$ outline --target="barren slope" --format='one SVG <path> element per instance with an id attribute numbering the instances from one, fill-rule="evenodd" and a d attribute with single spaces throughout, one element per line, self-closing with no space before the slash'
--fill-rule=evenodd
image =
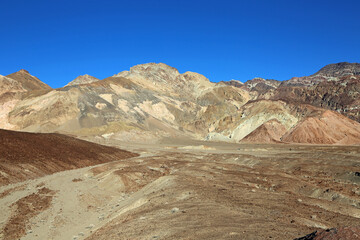
<path id="1" fill-rule="evenodd" d="M 257 128 L 248 135 L 241 140 L 241 142 L 264 143 L 277 143 L 281 142 L 281 138 L 287 131 L 283 124 L 282 124 L 277 120 L 270 120 L 268 121 Z"/>
<path id="2" fill-rule="evenodd" d="M 325 111 L 320 117 L 316 116 L 307 118 L 296 126 L 295 128 L 284 136 L 282 140 L 286 142 L 304 143 L 325 144 L 360 144 L 360 123 L 354 121 L 347 118 L 340 114 L 330 111 Z"/>
<path id="3" fill-rule="evenodd" d="M 0 186 L 6 184 L 12 183 L 43 176 L 57 172 L 72 169 L 99 164 L 107 162 L 136 156 L 137 154 L 114 148 L 108 147 L 58 134 L 39 134 L 0 130 Z"/>

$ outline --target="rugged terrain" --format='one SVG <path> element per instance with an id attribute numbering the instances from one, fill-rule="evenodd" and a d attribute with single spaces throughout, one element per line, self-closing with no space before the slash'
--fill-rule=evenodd
<path id="1" fill-rule="evenodd" d="M 0 232 L 1 239 L 194 239 L 292 239 L 304 236 L 312 232 L 330 228 L 353 227 L 359 224 L 360 210 L 360 181 L 359 164 L 360 150 L 358 146 L 324 146 L 271 144 L 238 144 L 205 142 L 175 139 L 167 139 L 157 144 L 145 144 L 122 143 L 107 139 L 95 138 L 105 144 L 119 145 L 141 155 L 128 159 L 122 157 L 134 155 L 122 155 L 120 150 L 109 148 L 120 152 L 120 159 L 94 166 L 68 170 L 47 175 L 46 169 L 39 167 L 40 162 L 45 165 L 52 161 L 44 158 L 40 161 L 29 160 L 22 167 L 23 172 L 31 171 L 35 168 L 44 173 L 38 177 L 0 187 Z M 82 152 L 95 148 L 92 143 L 86 150 L 86 142 L 81 141 Z M 49 136 L 30 134 L 27 139 L 32 140 L 33 136 Z M 35 166 L 32 162 L 39 162 Z"/>
<path id="2" fill-rule="evenodd" d="M 150 63 L 138 65 L 102 80 L 88 75 L 79 76 L 62 88 L 53 89 L 25 70 L 0 77 L 0 129 L 0 143 L 0 239 L 243 239 L 337 239 L 356 234 L 360 216 L 360 95 L 360 64 L 354 63 L 329 64 L 313 75 L 280 81 L 257 78 L 242 83 L 236 80 L 214 83 L 201 74 L 190 72 L 181 73 L 176 69 L 165 64 Z"/>
<path id="3" fill-rule="evenodd" d="M 360 140 L 359 63 L 346 63 L 330 64 L 311 76 L 291 79 L 283 82 L 256 78 L 242 83 L 236 80 L 214 83 L 201 74 L 191 72 L 179 73 L 177 69 L 162 63 L 150 63 L 134 66 L 128 71 L 124 71 L 102 80 L 88 75 L 80 76 L 61 89 L 52 89 L 25 70 L 6 76 L 0 76 L 0 128 L 33 132 L 58 132 L 83 137 L 90 136 L 135 142 L 159 142 L 163 137 L 188 138 L 202 140 L 236 142 L 268 142 L 330 144 L 359 144 Z M 314 129 L 313 135 L 301 134 L 309 128 Z M 333 129 L 341 125 L 346 128 Z"/>

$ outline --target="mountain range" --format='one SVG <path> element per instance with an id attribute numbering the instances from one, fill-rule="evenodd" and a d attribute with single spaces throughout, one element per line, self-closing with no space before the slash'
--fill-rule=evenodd
<path id="1" fill-rule="evenodd" d="M 243 83 L 236 80 L 214 83 L 201 74 L 190 72 L 180 73 L 177 69 L 162 63 L 150 63 L 138 65 L 102 80 L 86 75 L 78 77 L 62 88 L 53 89 L 25 70 L 5 76 L 0 76 L 0 128 L 4 129 L 31 132 L 55 132 L 74 135 L 80 137 L 92 137 L 125 141 L 146 142 L 155 142 L 167 138 L 189 138 L 213 141 L 264 143 L 352 144 L 360 144 L 360 64 L 344 62 L 325 66 L 313 75 L 302 77 L 294 77 L 286 81 L 281 81 L 256 78 Z"/>

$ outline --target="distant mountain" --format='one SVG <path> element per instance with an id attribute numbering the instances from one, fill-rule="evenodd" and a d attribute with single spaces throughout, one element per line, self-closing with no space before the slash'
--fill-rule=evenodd
<path id="1" fill-rule="evenodd" d="M 355 63 L 341 62 L 339 63 L 331 64 L 327 65 L 311 76 L 314 77 L 319 77 L 321 76 L 331 78 L 340 78 L 346 76 L 360 75 L 360 63 Z"/>
<path id="2" fill-rule="evenodd" d="M 20 83 L 23 88 L 27 91 L 38 90 L 48 90 L 52 89 L 52 88 L 38 79 L 37 77 L 33 76 L 27 71 L 23 69 L 22 69 L 19 71 L 6 76 L 7 77 L 15 80 L 19 83 Z"/>
<path id="3" fill-rule="evenodd" d="M 99 79 L 89 75 L 86 74 L 84 75 L 79 76 L 72 81 L 65 86 L 72 86 L 77 85 L 86 84 L 99 81 Z"/>
<path id="4" fill-rule="evenodd" d="M 214 83 L 201 74 L 190 72 L 180 73 L 177 69 L 162 63 L 150 63 L 138 65 L 102 80 L 86 75 L 77 78 L 61 89 L 49 89 L 36 78 L 23 71 L 14 78 L 0 77 L 0 83 L 5 97 L 0 97 L 0 128 L 38 132 L 55 132 L 68 133 L 78 136 L 117 139 L 125 141 L 155 142 L 165 137 L 183 137 L 216 141 L 245 142 L 289 142 L 323 144 L 358 144 L 360 124 L 360 77 L 357 73 L 357 64 L 341 64 L 328 67 L 309 77 L 314 80 L 309 84 L 291 84 L 278 81 L 256 78 L 243 83 L 235 80 L 227 82 Z M 23 86 L 25 82 L 36 82 L 38 87 Z M 329 130 L 343 126 L 341 130 L 334 132 Z M 328 110 L 334 110 L 343 114 L 338 114 Z M 358 122 L 352 120 L 344 116 L 348 116 Z"/>
<path id="5" fill-rule="evenodd" d="M 347 75 L 340 77 L 333 81 L 322 80 L 310 85 L 285 85 L 281 84 L 277 89 L 264 93 L 257 98 L 264 99 L 282 100 L 295 103 L 304 103 L 319 107 L 336 111 L 356 121 L 360 122 L 360 75 Z"/>
<path id="6" fill-rule="evenodd" d="M 344 77 L 351 76 L 360 75 L 360 63 L 356 63 L 340 62 L 342 63 L 331 64 L 327 65 L 314 74 L 309 76 L 301 77 L 293 77 L 292 79 L 285 81 L 280 85 L 284 86 L 311 86 L 322 82 L 335 81 L 339 81 Z"/>

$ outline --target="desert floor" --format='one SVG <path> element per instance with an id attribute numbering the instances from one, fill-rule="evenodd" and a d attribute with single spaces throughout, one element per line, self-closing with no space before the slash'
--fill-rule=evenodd
<path id="1" fill-rule="evenodd" d="M 0 238 L 5 239 L 106 239 L 291 239 L 303 236 L 317 229 L 334 227 L 360 225 L 360 146 L 314 146 L 308 145 L 234 144 L 164 139 L 161 144 L 147 145 L 116 142 L 100 142 L 141 154 L 141 156 L 83 168 L 59 172 L 39 178 L 0 187 Z"/>

